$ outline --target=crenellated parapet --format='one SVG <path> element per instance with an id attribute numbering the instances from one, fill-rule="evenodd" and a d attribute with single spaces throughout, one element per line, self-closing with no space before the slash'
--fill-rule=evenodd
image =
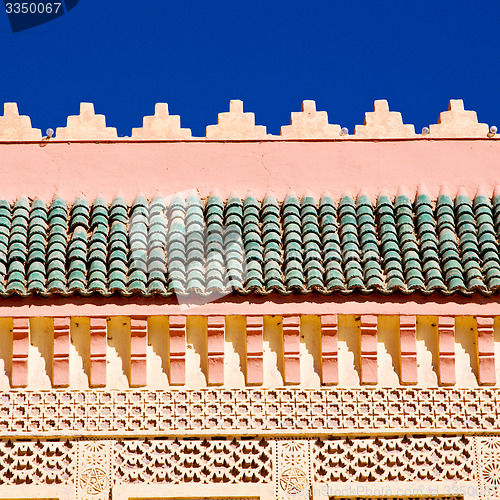
<path id="1" fill-rule="evenodd" d="M 181 128 L 180 116 L 169 114 L 168 104 L 164 103 L 157 103 L 155 107 L 155 112 L 154 116 L 146 116 L 143 120 L 143 128 L 132 128 L 132 139 L 141 140 L 179 140 L 191 138 L 191 129 Z"/>
<path id="2" fill-rule="evenodd" d="M 96 115 L 93 103 L 81 103 L 80 108 L 80 114 L 68 117 L 66 127 L 58 127 L 56 131 L 56 136 L 58 140 L 69 141 L 77 141 L 82 140 L 86 141 L 115 140 L 118 138 L 116 128 L 106 127 L 106 120 L 104 115 Z"/>
<path id="3" fill-rule="evenodd" d="M 389 103 L 385 100 L 375 100 L 374 110 L 365 114 L 364 124 L 355 126 L 353 135 L 339 124 L 329 124 L 327 111 L 317 111 L 315 100 L 303 100 L 301 112 L 292 112 L 290 125 L 282 125 L 280 135 L 268 134 L 265 126 L 256 124 L 255 113 L 244 112 L 242 100 L 231 100 L 228 112 L 219 113 L 216 125 L 207 125 L 205 137 L 192 137 L 190 128 L 181 128 L 181 116 L 169 114 L 168 103 L 156 103 L 154 116 L 144 116 L 142 128 L 132 128 L 131 137 L 118 137 L 115 127 L 107 127 L 105 115 L 95 115 L 94 105 L 90 103 L 81 103 L 80 114 L 68 117 L 66 127 L 58 127 L 53 141 L 115 142 L 142 141 L 260 141 L 296 141 L 321 140 L 326 141 L 379 140 L 465 139 L 498 138 L 495 128 L 492 132 L 487 124 L 479 123 L 475 111 L 465 110 L 463 100 L 450 100 L 448 110 L 439 115 L 438 123 L 424 127 L 422 133 L 416 133 L 413 125 L 404 123 L 401 113 L 389 110 Z M 19 116 L 16 103 L 6 103 L 4 116 L 0 118 L 0 142 L 23 142 L 38 141 L 42 139 L 40 130 L 31 128 L 29 116 Z"/>
<path id="4" fill-rule="evenodd" d="M 39 141 L 42 139 L 41 130 L 32 128 L 31 123 L 31 119 L 27 116 L 19 115 L 18 107 L 16 103 L 4 103 L 4 115 L 0 117 L 0 141 Z"/>
<path id="5" fill-rule="evenodd" d="M 206 135 L 206 139 L 225 140 L 245 140 L 266 139 L 266 126 L 255 125 L 255 113 L 243 112 L 243 102 L 240 100 L 231 100 L 229 106 L 229 112 L 225 113 L 219 113 L 218 118 L 217 125 L 211 125 L 207 126 Z"/>
<path id="6" fill-rule="evenodd" d="M 441 113 L 437 124 L 430 125 L 430 136 L 434 138 L 455 138 L 459 137 L 476 138 L 487 136 L 489 129 L 488 125 L 483 123 L 479 123 L 476 112 L 470 111 L 464 109 L 464 104 L 462 100 L 449 100 L 449 110 Z"/>
<path id="7" fill-rule="evenodd" d="M 291 117 L 291 124 L 286 126 L 281 126 L 281 137 L 289 139 L 334 139 L 339 137 L 341 133 L 341 129 L 340 125 L 333 125 L 328 123 L 328 116 L 326 111 L 317 111 L 315 101 L 309 100 L 305 100 L 302 104 L 302 108 L 301 112 L 292 112 Z"/>
<path id="8" fill-rule="evenodd" d="M 402 115 L 398 112 L 390 111 L 387 100 L 376 100 L 374 104 L 374 111 L 365 113 L 365 121 L 364 125 L 356 125 L 354 136 L 357 138 L 369 139 L 388 138 L 415 138 L 415 130 L 413 125 L 407 125 L 403 124 Z"/>

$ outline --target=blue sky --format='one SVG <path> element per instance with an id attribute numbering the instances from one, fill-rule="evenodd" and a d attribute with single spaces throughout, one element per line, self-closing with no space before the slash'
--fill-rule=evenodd
<path id="1" fill-rule="evenodd" d="M 246 111 L 255 111 L 257 123 L 268 127 L 268 132 L 278 134 L 280 126 L 290 123 L 290 111 L 299 111 L 302 99 L 315 99 L 319 109 L 328 111 L 330 123 L 340 123 L 352 132 L 355 124 L 362 123 L 365 111 L 371 111 L 374 99 L 387 98 L 392 110 L 402 111 L 405 123 L 415 123 L 418 132 L 423 126 L 436 122 L 440 111 L 446 110 L 449 98 L 463 98 L 467 109 L 477 110 L 480 121 L 500 126 L 499 55 L 500 1 L 437 0 L 391 1 L 312 0 L 305 2 L 215 0 L 211 2 L 156 0 L 81 0 L 75 8 L 60 18 L 27 31 L 12 33 L 5 13 L 0 10 L 0 102 L 17 101 L 22 114 L 30 114 L 34 126 L 43 130 L 65 125 L 67 115 L 78 113 L 80 101 L 95 102 L 96 112 L 106 114 L 108 125 L 117 127 L 120 135 L 130 135 L 131 128 L 142 125 L 142 116 L 153 114 L 155 102 L 168 102 L 171 114 L 180 114 L 182 126 L 191 128 L 195 135 L 204 135 L 206 125 L 216 123 L 218 112 L 227 111 L 229 99 L 243 99 Z"/>

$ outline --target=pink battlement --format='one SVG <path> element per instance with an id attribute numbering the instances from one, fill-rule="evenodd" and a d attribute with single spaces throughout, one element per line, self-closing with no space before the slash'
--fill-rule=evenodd
<path id="1" fill-rule="evenodd" d="M 264 126 L 256 125 L 253 113 L 244 112 L 242 101 L 231 101 L 229 112 L 219 114 L 218 124 L 207 127 L 207 138 L 192 138 L 189 129 L 182 129 L 179 116 L 170 115 L 166 104 L 157 104 L 155 115 L 144 118 L 144 128 L 135 128 L 131 138 L 117 138 L 116 129 L 107 126 L 104 115 L 96 115 L 92 104 L 82 103 L 80 115 L 69 117 L 67 128 L 58 128 L 55 138 L 41 138 L 40 132 L 32 128 L 28 117 L 20 117 L 14 104 L 6 105 L 5 116 L 0 117 L 0 180 L 3 184 L 2 197 L 11 200 L 26 194 L 49 202 L 56 194 L 70 201 L 81 195 L 92 199 L 101 194 L 110 202 L 119 190 L 130 203 L 140 191 L 150 198 L 158 194 L 167 196 L 194 188 L 205 198 L 217 189 L 221 196 L 228 197 L 235 191 L 242 194 L 250 192 L 261 199 L 270 188 L 282 200 L 291 188 L 301 197 L 307 187 L 318 198 L 327 188 L 336 199 L 349 191 L 353 193 L 363 190 L 373 198 L 383 191 L 395 193 L 404 184 L 410 195 L 416 193 L 419 185 L 426 184 L 432 198 L 437 198 L 442 184 L 446 183 L 452 195 L 462 185 L 471 197 L 481 185 L 495 186 L 498 182 L 498 160 L 500 148 L 496 133 L 488 133 L 488 125 L 479 123 L 474 111 L 464 111 L 463 101 L 451 100 L 448 112 L 441 113 L 438 125 L 430 125 L 430 134 L 413 134 L 413 126 L 404 124 L 400 113 L 389 111 L 388 101 L 375 101 L 374 111 L 366 114 L 365 124 L 356 127 L 354 135 L 341 135 L 340 125 L 330 125 L 325 111 L 316 111 L 315 101 L 304 101 L 302 111 L 292 113 L 291 125 L 282 127 L 282 136 L 267 135 Z"/>
<path id="2" fill-rule="evenodd" d="M 330 124 L 327 111 L 317 111 L 315 100 L 303 100 L 301 112 L 292 112 L 290 125 L 283 125 L 279 136 L 268 134 L 264 125 L 256 125 L 255 113 L 244 111 L 244 103 L 240 100 L 230 100 L 228 112 L 219 113 L 216 125 L 207 125 L 205 137 L 191 137 L 191 129 L 181 128 L 181 117 L 177 115 L 170 115 L 168 103 L 156 103 L 154 116 L 144 116 L 142 127 L 132 129 L 130 137 L 118 137 L 116 128 L 107 126 L 105 115 L 96 114 L 93 103 L 80 103 L 80 114 L 68 116 L 66 127 L 57 127 L 55 137 L 45 137 L 44 141 L 57 142 L 99 142 L 204 141 L 214 142 L 227 141 L 269 141 L 273 140 L 300 141 L 316 140 L 337 141 L 360 140 L 409 140 L 437 138 L 443 139 L 484 138 L 498 138 L 496 131 L 491 131 L 487 124 L 479 123 L 476 112 L 465 110 L 463 101 L 458 99 L 449 100 L 448 111 L 440 113 L 438 123 L 423 129 L 422 134 L 415 133 L 414 125 L 404 124 L 401 113 L 389 110 L 389 103 L 385 100 L 375 100 L 374 110 L 365 114 L 364 124 L 355 126 L 354 134 L 350 134 L 338 124 Z M 41 131 L 32 127 L 29 116 L 19 116 L 17 103 L 5 103 L 4 108 L 4 116 L 0 116 L 0 142 L 37 142 L 42 140 Z"/>

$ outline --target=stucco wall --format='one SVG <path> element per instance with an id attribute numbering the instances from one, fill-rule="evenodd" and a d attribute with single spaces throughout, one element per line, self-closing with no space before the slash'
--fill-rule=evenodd
<path id="1" fill-rule="evenodd" d="M 444 182 L 453 194 L 463 184 L 471 197 L 482 183 L 490 190 L 500 181 L 498 166 L 500 141 L 484 140 L 445 140 L 353 141 L 235 142 L 87 143 L 0 144 L 0 167 L 1 197 L 10 200 L 22 195 L 50 200 L 57 193 L 69 202 L 82 193 L 90 199 L 102 193 L 109 201 L 120 192 L 130 203 L 140 191 L 148 197 L 158 194 L 167 196 L 183 190 L 197 189 L 203 197 L 217 190 L 225 198 L 235 191 L 242 196 L 249 192 L 261 199 L 269 189 L 281 200 L 291 188 L 301 196 L 308 188 L 318 197 L 327 189 L 336 199 L 348 192 L 356 194 L 363 188 L 372 198 L 383 192 L 394 194 L 404 185 L 412 193 L 424 182 L 433 198 L 437 196 Z"/>

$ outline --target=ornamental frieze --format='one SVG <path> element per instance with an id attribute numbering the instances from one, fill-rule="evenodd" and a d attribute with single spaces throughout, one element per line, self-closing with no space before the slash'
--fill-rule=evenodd
<path id="1" fill-rule="evenodd" d="M 256 389 L 234 390 L 212 389 L 193 391 L 103 391 L 52 391 L 0 393 L 0 431 L 3 437 L 34 436 L 75 436 L 158 435 L 162 436 L 241 435 L 289 435 L 299 431 L 302 436 L 344 435 L 359 431 L 365 434 L 400 434 L 417 431 L 435 434 L 462 431 L 470 433 L 500 431 L 500 389 L 420 389 L 416 388 L 386 389 L 332 389 L 312 390 L 290 389 Z"/>
<path id="2" fill-rule="evenodd" d="M 20 492 L 32 487 L 60 488 L 54 498 L 103 499 L 115 497 L 151 498 L 155 492 L 171 492 L 161 497 L 200 496 L 211 498 L 241 498 L 244 490 L 251 496 L 281 499 L 316 497 L 342 498 L 341 494 L 362 498 L 385 491 L 388 498 L 430 498 L 447 496 L 451 498 L 484 499 L 499 498 L 500 440 L 499 436 L 473 436 L 456 434 L 445 436 L 428 436 L 418 435 L 305 439 L 219 439 L 168 439 L 162 438 L 140 439 L 126 438 L 102 440 L 0 441 L 0 487 L 5 491 Z"/>

